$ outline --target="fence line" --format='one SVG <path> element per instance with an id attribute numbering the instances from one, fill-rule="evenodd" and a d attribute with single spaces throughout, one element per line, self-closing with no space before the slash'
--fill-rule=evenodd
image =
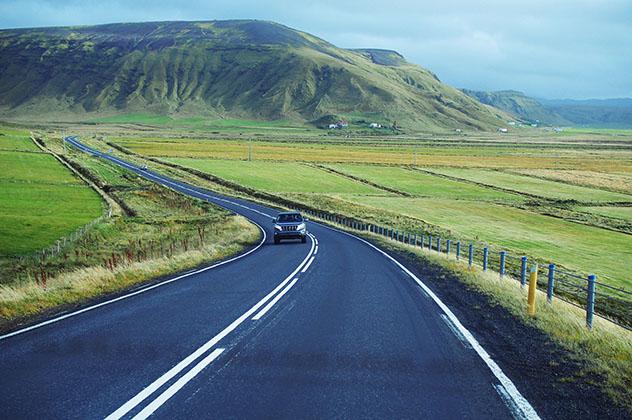
<path id="1" fill-rule="evenodd" d="M 414 232 L 402 231 L 391 227 L 367 223 L 356 218 L 350 218 L 310 209 L 298 209 L 322 220 L 354 230 L 372 233 L 394 241 L 415 247 L 430 250 L 446 256 L 453 256 L 459 261 L 466 263 L 470 266 L 479 265 L 484 272 L 492 271 L 497 272 L 500 278 L 514 279 L 520 282 L 522 287 L 527 286 L 529 265 L 540 262 L 523 255 L 513 255 L 504 250 L 497 251 L 489 246 L 451 238 L 446 238 L 421 229 Z M 538 287 L 546 292 L 547 301 L 550 305 L 554 299 L 559 299 L 584 310 L 586 315 L 586 327 L 592 329 L 594 317 L 597 316 L 632 331 L 632 292 L 597 281 L 597 276 L 593 274 L 585 276 L 560 268 L 554 263 L 538 264 Z M 630 297 L 627 301 L 614 294 Z M 608 290 L 610 294 L 604 293 L 603 289 Z"/>

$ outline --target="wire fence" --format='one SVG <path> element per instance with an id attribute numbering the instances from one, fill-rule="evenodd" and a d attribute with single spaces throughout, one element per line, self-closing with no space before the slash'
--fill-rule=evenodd
<path id="1" fill-rule="evenodd" d="M 529 272 L 531 267 L 537 267 L 537 288 L 546 292 L 547 302 L 552 303 L 555 299 L 559 299 L 585 311 L 586 325 L 591 330 L 595 316 L 615 323 L 624 328 L 632 331 L 632 292 L 600 282 L 594 274 L 584 275 L 564 269 L 553 263 L 545 263 L 524 255 L 511 254 L 500 248 L 438 235 L 421 228 L 410 231 L 403 231 L 395 228 L 365 222 L 358 219 L 307 209 L 296 209 L 322 220 L 354 230 L 372 233 L 397 242 L 424 249 L 455 258 L 471 267 L 476 265 L 486 272 L 496 272 L 500 277 L 520 282 L 522 287 L 526 287 L 530 279 Z"/>

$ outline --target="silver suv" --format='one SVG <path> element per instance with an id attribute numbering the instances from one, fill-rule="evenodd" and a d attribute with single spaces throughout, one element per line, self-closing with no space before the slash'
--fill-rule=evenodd
<path id="1" fill-rule="evenodd" d="M 279 244 L 281 240 L 288 239 L 301 239 L 301 243 L 306 243 L 308 233 L 306 227 L 305 223 L 308 219 L 303 218 L 299 212 L 283 212 L 278 214 L 276 218 L 273 218 L 274 228 L 274 243 Z"/>

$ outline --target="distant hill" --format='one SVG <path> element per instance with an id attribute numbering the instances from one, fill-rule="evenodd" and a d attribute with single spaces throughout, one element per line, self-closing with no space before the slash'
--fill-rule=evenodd
<path id="1" fill-rule="evenodd" d="M 568 125 L 572 123 L 549 109 L 537 100 L 527 96 L 522 92 L 511 90 L 489 92 L 483 91 L 477 91 L 462 89 L 465 94 L 480 101 L 481 103 L 495 107 L 502 110 L 515 117 L 526 122 L 534 122 L 539 121 L 546 124 L 557 125 Z"/>
<path id="2" fill-rule="evenodd" d="M 538 99 L 546 108 L 557 114 L 576 125 L 617 128 L 632 128 L 632 98 L 616 98 L 614 99 L 589 99 L 585 100 L 559 99 L 554 100 Z"/>
<path id="3" fill-rule="evenodd" d="M 276 23 L 250 20 L 228 21 L 127 23 L 90 26 L 0 30 L 0 115 L 12 117 L 79 118 L 141 112 L 165 115 L 204 115 L 213 118 L 288 119 L 298 121 L 315 121 L 331 115 L 351 115 L 369 120 L 396 121 L 401 126 L 432 128 L 467 128 L 485 130 L 503 125 L 503 114 L 442 83 L 430 71 L 409 63 L 397 52 L 377 49 L 345 50 L 311 35 Z"/>
<path id="4" fill-rule="evenodd" d="M 481 103 L 498 108 L 519 119 L 529 122 L 539 121 L 544 124 L 568 126 L 619 127 L 632 127 L 632 98 L 575 100 L 569 99 L 537 99 L 529 97 L 521 92 L 511 90 L 490 92 L 461 89 L 465 94 L 480 101 Z"/>

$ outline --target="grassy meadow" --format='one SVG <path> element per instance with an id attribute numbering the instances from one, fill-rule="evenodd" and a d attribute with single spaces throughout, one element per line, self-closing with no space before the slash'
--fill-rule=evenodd
<path id="1" fill-rule="evenodd" d="M 443 135 L 418 135 L 384 137 L 380 139 L 356 137 L 346 139 L 332 138 L 316 132 L 309 136 L 295 137 L 282 133 L 246 139 L 225 133 L 204 137 L 196 133 L 188 137 L 163 132 L 153 138 L 142 133 L 108 139 L 133 152 L 202 171 L 247 187 L 287 197 L 329 210 L 390 224 L 418 225 L 462 239 L 506 249 L 515 254 L 523 254 L 583 273 L 596 273 L 602 282 L 632 288 L 632 279 L 627 270 L 632 257 L 632 225 L 628 216 L 632 198 L 627 181 L 632 178 L 632 137 L 614 137 L 609 132 L 598 135 L 582 132 L 574 136 L 535 131 L 521 137 L 475 134 L 469 136 Z"/>
<path id="2" fill-rule="evenodd" d="M 0 194 L 0 257 L 27 255 L 48 246 L 61 237 L 88 223 L 102 214 L 103 210 L 102 200 L 96 192 L 74 175 L 51 155 L 40 151 L 28 137 L 28 133 L 2 130 L 0 138 Z"/>

